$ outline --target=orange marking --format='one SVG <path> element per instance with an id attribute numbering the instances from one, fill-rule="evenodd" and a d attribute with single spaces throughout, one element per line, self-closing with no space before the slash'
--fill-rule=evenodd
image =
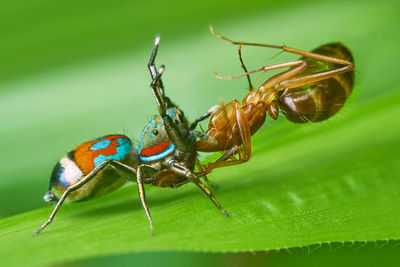
<path id="1" fill-rule="evenodd" d="M 171 143 L 172 142 L 166 141 L 168 142 L 163 142 L 159 144 L 149 148 L 147 148 L 141 151 L 140 155 L 143 156 L 151 156 L 156 155 L 161 153 L 167 149 Z"/>
<path id="2" fill-rule="evenodd" d="M 101 154 L 107 156 L 115 155 L 117 152 L 117 147 L 119 147 L 119 142 L 115 139 L 118 138 L 129 139 L 125 136 L 117 135 L 110 135 L 98 140 L 90 141 L 84 143 L 80 145 L 73 150 L 74 152 L 75 161 L 77 165 L 85 175 L 91 172 L 94 168 L 94 159 Z M 111 140 L 110 145 L 103 149 L 93 151 L 89 148 L 94 144 L 98 142 L 104 141 L 105 140 Z"/>

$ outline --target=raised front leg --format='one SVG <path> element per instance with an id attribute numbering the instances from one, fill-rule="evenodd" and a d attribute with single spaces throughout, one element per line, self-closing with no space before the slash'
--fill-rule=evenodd
<path id="1" fill-rule="evenodd" d="M 160 40 L 160 34 L 157 34 L 155 40 L 155 42 L 153 50 L 151 56 L 149 60 L 148 67 L 149 70 L 153 80 L 157 78 L 156 77 L 158 73 L 157 69 L 155 65 L 155 60 L 157 53 Z M 162 82 L 160 79 L 158 82 L 158 90 L 161 92 L 158 92 L 162 95 L 166 95 L 165 94 Z"/>
<path id="2" fill-rule="evenodd" d="M 182 132 L 188 132 L 190 128 L 186 125 L 184 116 L 182 112 L 166 97 L 162 95 L 158 89 L 158 84 L 165 68 L 164 66 L 161 66 L 159 72 L 151 83 L 151 87 L 157 103 L 159 113 L 164 122 L 165 129 L 169 138 L 179 150 L 186 152 L 190 151 L 190 145 L 187 139 L 183 136 Z"/>

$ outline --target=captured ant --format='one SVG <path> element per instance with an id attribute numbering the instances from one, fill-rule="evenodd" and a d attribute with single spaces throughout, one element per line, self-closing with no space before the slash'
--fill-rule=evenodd
<path id="1" fill-rule="evenodd" d="M 156 35 L 155 44 L 148 65 L 152 80 L 150 87 L 157 103 L 158 113 L 147 123 L 142 132 L 138 148 L 127 136 L 117 134 L 100 137 L 81 144 L 65 155 L 56 165 L 51 176 L 48 191 L 44 197 L 44 201 L 57 201 L 56 205 L 48 220 L 36 231 L 37 235 L 52 222 L 58 210 L 64 201 L 73 202 L 86 200 L 106 194 L 119 188 L 128 180 L 137 182 L 140 200 L 147 216 L 152 234 L 154 231 L 152 221 L 146 202 L 144 184 L 150 184 L 160 187 L 176 188 L 192 181 L 215 205 L 225 216 L 229 215 L 221 206 L 208 188 L 200 179 L 201 177 L 209 186 L 213 186 L 205 176 L 215 168 L 238 164 L 249 160 L 251 153 L 251 137 L 265 122 L 267 112 L 273 119 L 277 119 L 280 107 L 290 121 L 300 123 L 309 121 L 314 122 L 325 120 L 337 112 L 350 94 L 353 86 L 353 60 L 350 51 L 339 43 L 323 45 L 312 51 L 308 52 L 284 46 L 239 42 L 233 41 L 219 34 L 210 26 L 211 32 L 222 39 L 239 46 L 239 58 L 246 73 L 231 77 L 219 77 L 233 79 L 261 71 L 266 71 L 290 67 L 289 69 L 273 76 L 265 81 L 257 90 L 253 90 L 250 80 L 250 91 L 241 102 L 234 100 L 220 107 L 214 107 L 190 124 L 182 111 L 166 96 L 161 77 L 165 69 L 163 65 L 157 70 L 155 60 L 161 36 Z M 241 57 L 241 49 L 243 45 L 258 46 L 274 48 L 303 56 L 300 60 L 270 65 L 248 72 Z M 196 152 L 222 152 L 226 152 L 217 161 L 204 165 L 200 161 Z M 210 118 L 208 129 L 204 132 L 196 130 L 198 123 Z"/>
<path id="2" fill-rule="evenodd" d="M 246 76 L 249 82 L 249 93 L 243 98 L 242 103 L 236 100 L 224 105 L 212 114 L 205 134 L 215 142 L 200 140 L 197 147 L 197 151 L 210 152 L 226 151 L 226 153 L 215 162 L 203 167 L 202 174 L 210 173 L 214 168 L 238 164 L 248 161 L 251 156 L 251 136 L 264 124 L 267 112 L 275 121 L 278 117 L 280 108 L 287 119 L 295 123 L 316 122 L 326 120 L 340 110 L 344 103 L 351 93 L 354 80 L 354 65 L 351 53 L 342 43 L 331 43 L 323 45 L 309 52 L 285 46 L 233 41 L 216 32 L 211 24 L 210 26 L 211 33 L 224 40 L 238 46 L 239 58 L 245 73 L 234 76 L 223 76 L 217 75 L 218 78 L 227 79 L 234 79 Z M 282 51 L 303 56 L 298 60 L 269 65 L 248 72 L 242 60 L 241 51 L 243 45 L 273 48 L 279 49 Z M 289 67 L 289 69 L 271 77 L 261 84 L 257 90 L 253 90 L 249 75 L 258 72 L 265 72 Z M 238 158 L 234 157 L 238 153 Z"/>

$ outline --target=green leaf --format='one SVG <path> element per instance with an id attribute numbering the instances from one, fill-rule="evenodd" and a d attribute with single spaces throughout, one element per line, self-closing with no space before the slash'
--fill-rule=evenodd
<path id="1" fill-rule="evenodd" d="M 216 25 L 217 30 L 232 38 L 259 42 L 284 43 L 298 48 L 311 49 L 323 43 L 339 40 L 353 49 L 357 69 L 356 86 L 353 94 L 340 113 L 324 123 L 304 125 L 293 124 L 282 118 L 276 122 L 269 121 L 253 138 L 254 155 L 248 163 L 216 170 L 208 177 L 220 187 L 213 193 L 231 216 L 226 219 L 195 186 L 190 184 L 174 190 L 146 186 L 147 198 L 153 218 L 156 235 L 151 237 L 147 220 L 138 199 L 135 185 L 127 186 L 104 197 L 86 202 L 63 205 L 53 224 L 37 237 L 31 235 L 49 216 L 52 206 L 19 214 L 24 211 L 42 207 L 41 196 L 46 190 L 49 174 L 57 159 L 79 143 L 94 137 L 121 131 L 137 138 L 144 124 L 156 110 L 148 87 L 149 81 L 146 64 L 151 44 L 146 44 L 147 49 L 90 64 L 61 69 L 1 86 L 0 114 L 4 114 L 0 128 L 2 147 L 0 177 L 0 200 L 2 204 L 0 226 L 0 258 L 3 265 L 51 264 L 103 255 L 147 251 L 201 251 L 224 252 L 270 250 L 324 243 L 400 239 L 399 152 L 400 116 L 400 96 L 396 70 L 398 64 L 393 55 L 398 54 L 399 40 L 386 25 L 396 25 L 398 4 L 365 3 L 350 2 L 343 6 L 333 3 L 313 3 L 267 16 L 261 12 L 242 21 Z M 236 55 L 236 48 L 208 34 L 204 20 L 204 30 L 196 32 L 189 41 L 184 34 L 172 42 L 162 39 L 158 61 L 167 65 L 164 77 L 168 95 L 181 106 L 190 119 L 202 114 L 221 97 L 227 102 L 235 98 L 240 99 L 245 93 L 245 81 L 216 81 L 211 74 L 214 69 L 224 75 L 241 72 Z M 268 60 L 276 51 L 247 47 L 243 52 L 249 68 L 297 57 L 288 55 L 280 56 L 273 61 Z M 310 18 L 326 10 L 331 11 L 315 20 Z M 308 19 L 299 19 L 298 14 Z"/>
<path id="2" fill-rule="evenodd" d="M 40 236 L 32 237 L 33 231 L 44 222 L 50 212 L 50 208 L 30 212 L 4 219 L 0 223 L 2 240 L 7 240 L 7 246 L 1 246 L 1 255 L 7 262 L 24 263 L 29 259 L 20 255 L 30 255 L 39 263 L 48 263 L 105 254 L 139 251 L 179 250 L 202 251 L 242 251 L 265 250 L 302 246 L 318 243 L 385 240 L 400 238 L 399 213 L 400 198 L 398 192 L 400 181 L 395 174 L 399 171 L 399 154 L 392 149 L 398 144 L 399 127 L 393 127 L 393 122 L 397 121 L 400 109 L 396 102 L 400 97 L 398 93 L 353 111 L 347 115 L 345 120 L 338 120 L 325 125 L 311 126 L 306 129 L 284 122 L 269 131 L 263 131 L 254 138 L 254 156 L 250 162 L 244 165 L 216 170 L 211 177 L 221 188 L 214 193 L 223 206 L 230 212 L 231 216 L 226 219 L 192 184 L 176 190 L 148 187 L 148 200 L 154 220 L 156 235 L 151 237 L 147 221 L 137 198 L 135 186 L 129 186 L 105 197 L 87 202 L 63 206 L 55 221 Z"/>

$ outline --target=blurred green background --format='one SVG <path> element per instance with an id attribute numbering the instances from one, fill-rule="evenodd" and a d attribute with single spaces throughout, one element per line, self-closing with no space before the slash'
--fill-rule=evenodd
<path id="1" fill-rule="evenodd" d="M 2 148 L 0 154 L 0 219 L 47 205 L 42 200 L 51 170 L 58 159 L 76 145 L 91 138 L 110 133 L 124 133 L 137 140 L 143 126 L 156 110 L 154 102 L 148 89 L 150 81 L 146 66 L 151 51 L 155 33 L 161 33 L 161 45 L 157 63 L 166 65 L 164 81 L 168 95 L 178 103 L 191 120 L 202 114 L 212 105 L 218 104 L 220 98 L 226 102 L 243 96 L 247 87 L 245 79 L 234 82 L 216 80 L 212 73 L 232 74 L 241 72 L 235 48 L 211 35 L 207 25 L 212 22 L 218 31 L 231 38 L 248 41 L 287 45 L 307 50 L 328 42 L 341 41 L 352 49 L 357 67 L 356 88 L 344 112 L 350 112 L 367 103 L 398 90 L 398 50 L 400 39 L 398 32 L 400 8 L 398 1 L 232 1 L 203 1 L 194 3 L 187 1 L 154 1 L 141 3 L 133 1 L 38 1 L 0 1 L 0 140 Z M 120 265 L 136 262 L 142 267 L 150 257 L 150 264 L 178 262 L 235 265 L 240 266 L 241 262 L 279 266 L 308 266 L 315 260 L 317 267 L 319 261 L 340 262 L 364 263 L 364 258 L 372 254 L 389 265 L 397 253 L 393 243 L 378 250 L 373 246 L 359 249 L 344 247 L 333 252 L 325 247 L 310 255 L 305 251 L 297 250 L 294 256 L 285 251 L 273 254 L 258 253 L 254 256 L 245 254 L 203 254 L 170 252 L 116 256 L 70 263 L 64 265 L 111 265 L 116 262 Z M 249 68 L 294 58 L 283 54 L 273 61 L 268 60 L 276 51 L 246 48 L 243 53 Z M 394 122 L 393 127 L 400 127 Z"/>

